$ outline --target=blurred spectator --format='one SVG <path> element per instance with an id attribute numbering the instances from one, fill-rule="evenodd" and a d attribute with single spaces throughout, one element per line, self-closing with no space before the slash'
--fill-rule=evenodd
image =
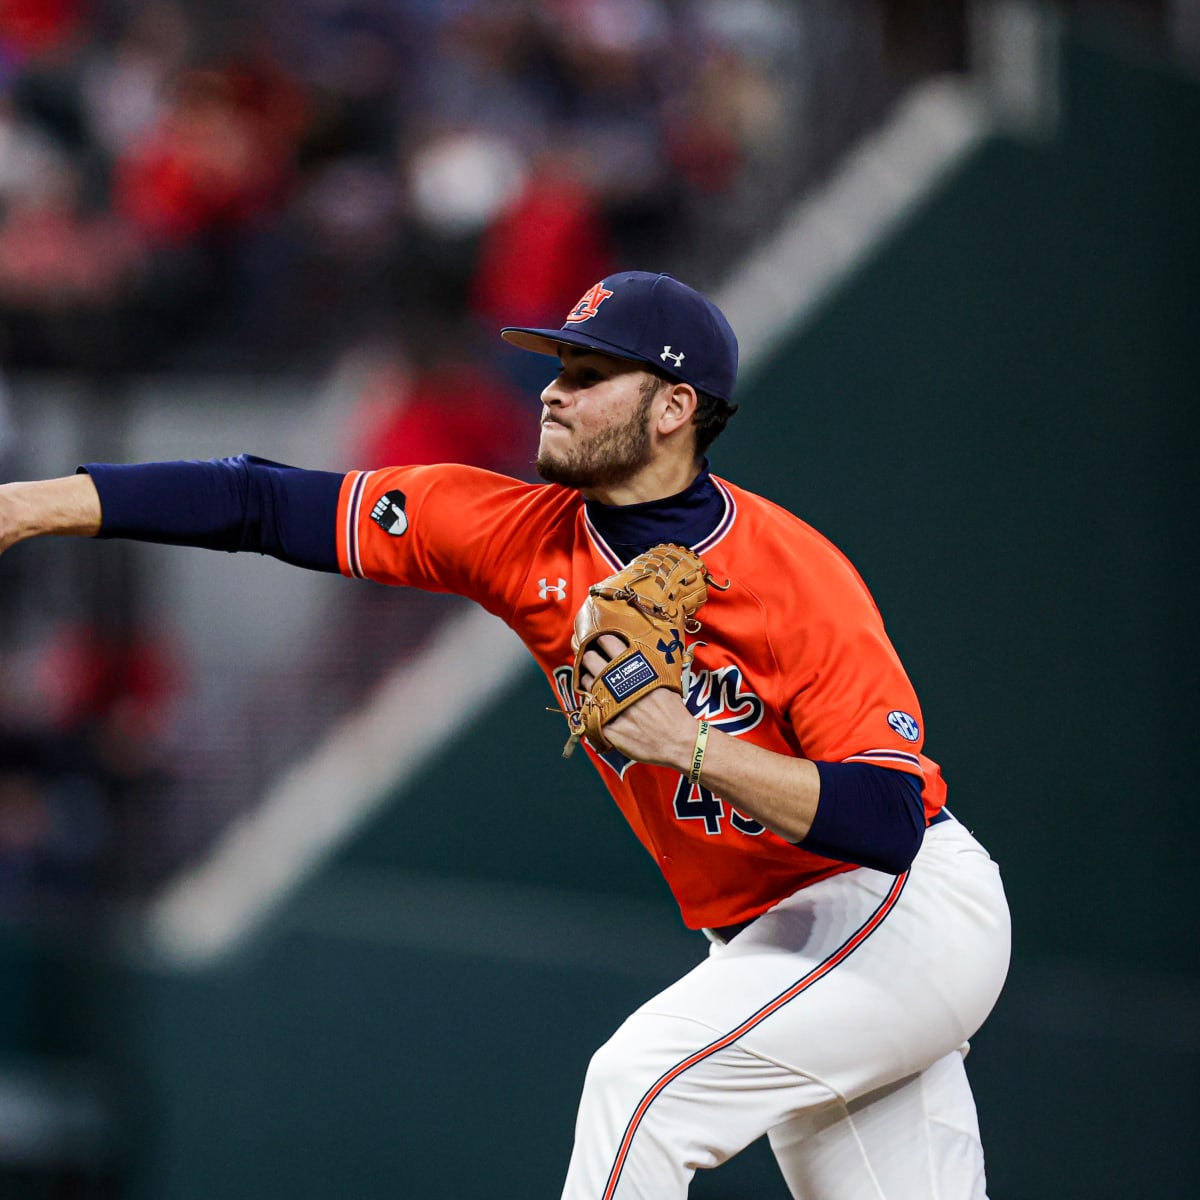
<path id="1" fill-rule="evenodd" d="M 66 156 L 49 137 L 22 115 L 10 97 L 0 92 L 0 205 L 7 205 L 37 186 L 39 180 L 48 172 L 65 164 Z"/>
<path id="2" fill-rule="evenodd" d="M 725 194 L 733 189 L 749 162 L 766 160 L 779 154 L 787 142 L 789 112 L 779 88 L 775 86 L 765 63 L 718 41 L 707 46 L 686 84 L 673 95 L 666 114 L 665 143 L 671 165 L 688 187 L 705 196 Z"/>
<path id="3" fill-rule="evenodd" d="M 112 43 L 96 42 L 82 65 L 81 90 L 88 127 L 99 149 L 111 162 L 117 159 L 165 119 L 175 81 L 186 67 L 192 49 L 193 31 L 181 6 L 168 0 L 157 0 L 133 11 L 126 26 L 120 29 Z"/>
<path id="4" fill-rule="evenodd" d="M 63 362 L 100 366 L 114 362 L 122 315 L 137 289 L 145 267 L 141 248 L 127 227 L 110 213 L 85 209 L 81 196 L 81 181 L 75 166 L 65 158 L 50 155 L 10 196 L 0 215 L 0 350 L 17 363 L 53 366 Z"/>
<path id="5" fill-rule="evenodd" d="M 481 130 L 437 134 L 415 150 L 408 161 L 408 189 L 411 214 L 425 230 L 449 239 L 475 236 L 513 196 L 521 191 L 525 181 L 525 166 L 521 155 L 506 137 Z"/>
<path id="6" fill-rule="evenodd" d="M 0 0 L 0 54 L 20 62 L 51 54 L 70 42 L 81 30 L 84 14 L 84 0 Z"/>
<path id="7" fill-rule="evenodd" d="M 302 119 L 290 109 L 287 82 L 267 72 L 242 67 L 190 72 L 182 77 L 170 104 L 157 124 L 130 145 L 114 166 L 114 205 L 117 212 L 151 243 L 172 245 L 208 234 L 234 230 L 280 207 Z"/>
<path id="8" fill-rule="evenodd" d="M 159 639 L 140 633 L 129 639 L 107 639 L 89 624 L 63 622 L 0 659 L 0 873 L 5 879 L 3 902 L 21 910 L 33 905 L 39 915 L 77 917 L 81 911 L 68 905 L 126 891 L 135 855 L 154 823 L 150 809 L 170 775 L 173 756 L 175 702 L 182 682 L 175 652 Z"/>
<path id="9" fill-rule="evenodd" d="M 117 305 L 128 295 L 137 280 L 142 260 L 140 247 L 126 226 L 107 212 L 86 212 L 81 202 L 79 177 L 69 162 L 48 160 L 19 194 L 10 199 L 0 232 L 0 306 L 10 309 L 49 313 Z"/>
<path id="10" fill-rule="evenodd" d="M 407 5 L 365 0 L 263 0 L 254 7 L 261 13 L 267 41 L 278 63 L 301 84 L 311 106 L 312 116 L 303 147 L 302 166 L 320 164 L 339 157 L 390 157 L 393 153 L 406 115 L 399 100 L 408 91 L 408 81 L 431 48 L 406 37 L 408 27 L 401 14 Z"/>
<path id="11" fill-rule="evenodd" d="M 16 433 L 11 414 L 9 387 L 6 380 L 0 373 L 0 479 L 8 479 L 12 477 L 9 473 L 11 458 L 15 449 Z"/>
<path id="12" fill-rule="evenodd" d="M 518 194 L 497 213 L 482 235 L 471 293 L 471 308 L 483 327 L 492 331 L 504 324 L 533 325 L 558 324 L 578 298 L 580 279 L 598 279 L 609 273 L 615 263 L 609 228 L 594 196 L 566 170 L 560 160 L 545 154 Z"/>
<path id="13" fill-rule="evenodd" d="M 425 347 L 415 363 L 396 349 L 377 357 L 364 373 L 357 406 L 352 416 L 352 445 L 350 461 L 361 469 L 375 469 L 391 465 L 456 462 L 528 477 L 537 405 L 521 398 L 480 362 L 471 362 L 463 347 Z"/>
<path id="14" fill-rule="evenodd" d="M 72 741 L 49 736 L 17 733 L 0 727 L 0 916 L 18 915 L 72 921 L 88 916 L 86 905 L 97 898 L 103 881 L 102 862 L 111 841 L 102 787 L 87 760 L 77 755 Z"/>
<path id="15" fill-rule="evenodd" d="M 0 373 L 0 481 L 7 481 L 15 478 L 17 433 L 12 413 L 8 383 L 3 373 Z M 15 564 L 11 555 L 0 555 L 0 631 L 11 630 L 13 617 L 20 600 L 19 587 L 21 579 L 19 565 Z M 3 644 L 0 640 L 0 650 Z"/>

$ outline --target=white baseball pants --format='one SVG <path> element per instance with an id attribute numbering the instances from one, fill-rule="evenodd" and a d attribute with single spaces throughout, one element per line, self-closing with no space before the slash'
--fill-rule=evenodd
<path id="1" fill-rule="evenodd" d="M 963 825 L 952 819 L 931 827 L 909 872 L 898 877 L 861 868 L 805 888 L 774 907 L 727 944 L 713 943 L 707 960 L 634 1012 L 592 1059 L 585 1082 L 563 1200 L 681 1200 L 696 1169 L 715 1168 L 766 1132 L 786 1182 L 797 1200 L 985 1200 L 984 1166 L 975 1108 L 962 1063 L 967 1043 L 996 1002 L 1006 975 L 1010 949 L 1009 915 L 997 867 Z"/>

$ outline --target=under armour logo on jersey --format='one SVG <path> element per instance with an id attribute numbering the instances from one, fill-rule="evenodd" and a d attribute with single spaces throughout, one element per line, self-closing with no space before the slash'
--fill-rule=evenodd
<path id="1" fill-rule="evenodd" d="M 581 298 L 566 318 L 566 323 L 579 323 L 587 320 L 595 316 L 601 304 L 608 298 L 613 295 L 613 291 L 605 289 L 601 283 L 597 283 Z"/>
<path id="2" fill-rule="evenodd" d="M 666 663 L 674 663 L 674 653 L 683 651 L 685 647 L 681 639 L 677 630 L 671 630 L 673 637 L 672 642 L 668 644 L 661 637 L 657 643 L 657 648 L 664 656 Z"/>
<path id="3" fill-rule="evenodd" d="M 539 597 L 545 601 L 552 593 L 556 600 L 561 601 L 566 599 L 566 579 L 559 577 L 556 584 L 550 584 L 547 578 L 539 579 Z"/>
<path id="4" fill-rule="evenodd" d="M 666 345 L 663 350 L 660 356 L 660 360 L 665 362 L 669 360 L 673 362 L 676 369 L 680 367 L 685 357 L 684 352 L 672 353 L 671 349 L 671 345 Z"/>

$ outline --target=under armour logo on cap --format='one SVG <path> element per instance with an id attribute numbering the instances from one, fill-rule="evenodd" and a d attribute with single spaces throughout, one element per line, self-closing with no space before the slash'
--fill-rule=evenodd
<path id="1" fill-rule="evenodd" d="M 505 327 L 501 336 L 513 345 L 555 357 L 565 344 L 651 365 L 669 376 L 725 400 L 731 399 L 737 373 L 738 348 L 735 334 L 719 308 L 700 293 L 666 274 L 632 271 L 611 275 L 590 288 L 573 308 L 560 329 Z M 674 349 L 686 345 L 686 352 Z"/>

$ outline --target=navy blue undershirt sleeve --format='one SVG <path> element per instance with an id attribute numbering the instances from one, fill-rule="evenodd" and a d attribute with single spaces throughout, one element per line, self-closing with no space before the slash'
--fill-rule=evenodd
<path id="1" fill-rule="evenodd" d="M 132 465 L 88 464 L 77 469 L 91 476 L 99 494 L 102 516 L 100 538 L 123 538 L 228 551 L 252 551 L 310 569 L 338 573 L 335 520 L 343 474 L 306 470 L 247 455 L 217 460 L 152 463 Z"/>
<path id="2" fill-rule="evenodd" d="M 825 857 L 896 874 L 908 869 L 920 847 L 926 826 L 919 779 L 905 772 L 868 764 L 815 762 L 820 778 L 820 798 L 812 827 L 799 846 Z"/>

